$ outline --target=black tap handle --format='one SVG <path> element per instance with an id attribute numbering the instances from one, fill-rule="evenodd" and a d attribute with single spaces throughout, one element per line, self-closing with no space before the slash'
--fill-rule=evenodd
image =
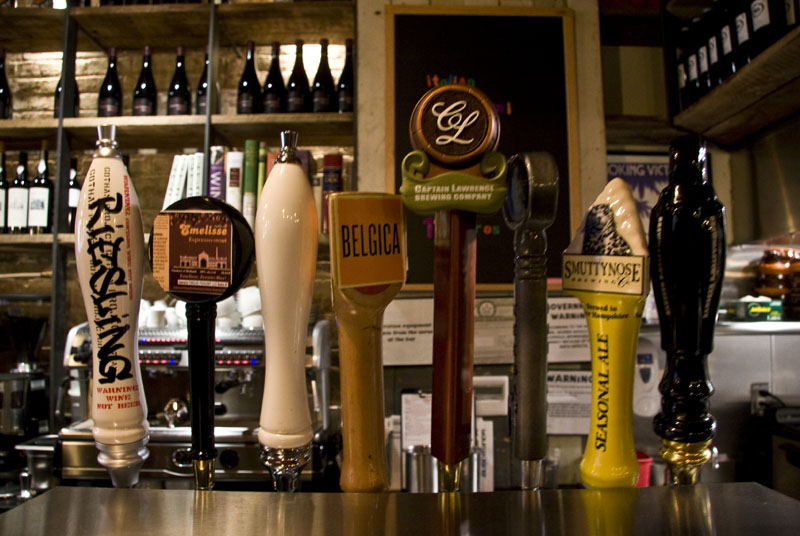
<path id="1" fill-rule="evenodd" d="M 520 460 L 541 460 L 546 457 L 547 449 L 546 427 L 547 319 L 548 310 L 547 303 L 546 255 L 547 243 L 545 229 L 553 223 L 557 207 L 558 187 L 558 167 L 551 154 L 543 152 L 530 152 L 512 156 L 508 162 L 508 191 L 504 214 L 507 225 L 515 231 L 514 238 L 515 255 L 514 302 L 515 327 L 514 360 L 511 407 L 514 453 Z"/>
<path id="2" fill-rule="evenodd" d="M 214 362 L 216 303 L 187 303 L 186 307 L 191 401 L 192 455 L 193 460 L 214 460 L 217 454 L 214 441 Z"/>
<path id="3" fill-rule="evenodd" d="M 708 411 L 708 399 L 713 393 L 713 387 L 708 377 L 707 358 L 713 348 L 713 337 L 725 266 L 725 211 L 709 181 L 702 177 L 700 155 L 704 155 L 698 138 L 686 135 L 674 141 L 671 150 L 671 167 L 669 183 L 661 193 L 658 201 L 651 213 L 649 242 L 650 246 L 651 274 L 660 322 L 662 348 L 667 352 L 667 366 L 659 388 L 662 395 L 662 409 L 653 422 L 656 433 L 665 440 L 692 443 L 711 440 L 717 424 Z"/>

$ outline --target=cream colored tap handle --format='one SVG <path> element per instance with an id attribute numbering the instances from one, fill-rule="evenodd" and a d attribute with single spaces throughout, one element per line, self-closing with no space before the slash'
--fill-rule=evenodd
<path id="1" fill-rule="evenodd" d="M 261 297 L 265 342 L 265 380 L 258 438 L 263 447 L 274 449 L 304 449 L 312 442 L 313 432 L 305 374 L 305 349 L 317 254 L 317 211 L 310 183 L 294 155 L 296 135 L 290 145 L 285 145 L 281 155 L 288 154 L 282 161 L 280 156 L 263 187 L 256 218 L 255 232 L 258 279 Z"/>
<path id="2" fill-rule="evenodd" d="M 93 355 L 92 416 L 94 424 L 92 431 L 99 451 L 98 462 L 107 468 L 115 487 L 130 487 L 138 482 L 138 471 L 148 454 L 146 447 L 149 432 L 146 401 L 143 391 L 138 355 L 138 316 L 142 290 L 144 254 L 144 238 L 141 212 L 137 195 L 126 169 L 116 149 L 113 133 L 104 130 L 83 186 L 77 209 L 75 247 L 76 265 L 92 340 Z"/>

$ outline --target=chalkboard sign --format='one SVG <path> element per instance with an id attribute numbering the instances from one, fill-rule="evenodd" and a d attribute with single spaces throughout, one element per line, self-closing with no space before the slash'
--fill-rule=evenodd
<path id="1" fill-rule="evenodd" d="M 577 134 L 574 45 L 572 10 L 567 9 L 529 8 L 495 8 L 436 6 L 387 6 L 387 150 L 389 170 L 387 190 L 397 192 L 401 183 L 400 162 L 412 149 L 409 131 L 409 120 L 417 102 L 432 87 L 449 83 L 473 85 L 487 95 L 497 109 L 500 119 L 500 137 L 497 151 L 509 158 L 514 154 L 529 151 L 546 151 L 552 153 L 558 165 L 560 178 L 557 216 L 548 231 L 548 277 L 560 277 L 561 254 L 571 240 L 570 190 L 578 193 Z M 510 285 L 513 281 L 513 234 L 500 213 L 477 217 L 477 283 L 485 288 L 495 285 Z M 427 285 L 433 282 L 433 217 L 407 213 L 408 265 L 407 283 Z"/>

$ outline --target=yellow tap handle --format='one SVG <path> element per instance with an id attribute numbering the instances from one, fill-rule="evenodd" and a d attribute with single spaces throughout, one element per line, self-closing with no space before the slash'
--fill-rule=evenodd
<path id="1" fill-rule="evenodd" d="M 650 285 L 646 241 L 636 205 L 629 188 L 622 179 L 617 178 L 610 181 L 589 209 L 578 232 L 562 258 L 563 288 L 581 301 L 588 326 L 592 365 L 592 398 L 588 439 L 580 469 L 583 482 L 590 487 L 633 487 L 637 484 L 639 469 L 633 439 L 632 412 L 633 378 L 637 345 L 642 313 Z"/>
<path id="2" fill-rule="evenodd" d="M 573 291 L 582 303 L 589 329 L 592 363 L 592 397 L 590 427 L 586 448 L 580 469 L 583 482 L 590 487 L 633 487 L 638 480 L 639 466 L 633 441 L 632 418 L 632 402 L 633 378 L 638 337 L 645 296 Z"/>

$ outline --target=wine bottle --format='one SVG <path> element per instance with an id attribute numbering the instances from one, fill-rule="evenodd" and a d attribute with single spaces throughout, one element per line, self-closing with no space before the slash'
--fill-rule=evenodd
<path id="1" fill-rule="evenodd" d="M 0 234 L 4 234 L 8 232 L 7 227 L 7 214 L 8 188 L 9 186 L 6 180 L 6 156 L 4 148 L 4 144 L 0 141 Z"/>
<path id="2" fill-rule="evenodd" d="M 786 0 L 786 31 L 787 33 L 792 30 L 797 26 L 800 21 L 800 0 Z"/>
<path id="3" fill-rule="evenodd" d="M 303 40 L 296 40 L 296 56 L 294 66 L 288 81 L 287 92 L 287 111 L 291 113 L 305 112 L 311 110 L 310 101 L 310 91 L 308 79 L 305 70 L 303 60 Z"/>
<path id="4" fill-rule="evenodd" d="M 334 94 L 335 94 L 334 84 L 329 65 L 328 56 L 328 40 L 324 38 L 320 40 L 321 54 L 317 72 L 314 78 L 312 89 L 312 112 L 328 112 L 332 110 Z"/>
<path id="5" fill-rule="evenodd" d="M 206 115 L 208 96 L 208 72 L 209 62 L 208 47 L 206 47 L 204 65 L 202 73 L 197 87 L 195 105 L 195 113 L 198 115 Z"/>
<path id="6" fill-rule="evenodd" d="M 680 51 L 677 61 L 677 80 L 680 109 L 683 110 L 687 109 L 692 103 L 693 94 L 690 94 L 688 83 L 688 72 L 689 40 L 689 30 L 688 26 L 683 26 L 680 30 L 678 40 L 678 47 Z"/>
<path id="7" fill-rule="evenodd" d="M 266 113 L 277 113 L 286 112 L 287 106 L 287 93 L 280 67 L 279 62 L 280 43 L 274 41 L 271 45 L 271 58 L 270 67 L 262 89 L 263 105 L 263 111 Z"/>
<path id="8" fill-rule="evenodd" d="M 67 220 L 68 230 L 74 233 L 74 229 L 75 225 L 77 208 L 80 197 L 81 190 L 81 186 L 77 179 L 77 158 L 71 158 L 70 163 L 70 168 L 68 182 L 68 214 Z"/>
<path id="9" fill-rule="evenodd" d="M 778 40 L 786 32 L 787 26 L 787 14 L 789 2 L 785 3 L 785 0 L 751 0 L 750 5 L 750 12 L 751 16 L 753 33 L 751 37 L 752 43 L 752 51 L 754 56 L 760 53 Z"/>
<path id="10" fill-rule="evenodd" d="M 184 50 L 182 46 L 178 46 L 176 52 L 176 67 L 170 85 L 168 96 L 168 115 L 187 115 L 191 113 L 191 94 L 185 69 Z"/>
<path id="11" fill-rule="evenodd" d="M 255 46 L 253 41 L 249 41 L 247 47 L 247 52 L 245 66 L 239 82 L 237 97 L 237 114 L 248 114 L 261 112 L 262 103 L 261 86 L 259 82 L 255 67 L 254 50 Z"/>
<path id="12" fill-rule="evenodd" d="M 735 23 L 733 11 L 730 0 L 717 0 L 716 5 L 719 5 L 720 21 L 719 36 L 720 52 L 721 56 L 720 61 L 720 73 L 722 80 L 725 80 L 736 72 L 736 67 L 734 51 L 735 49 Z"/>
<path id="13" fill-rule="evenodd" d="M 692 20 L 692 24 L 694 28 L 695 39 L 695 45 L 697 49 L 698 75 L 698 83 L 697 87 L 698 93 L 698 98 L 704 96 L 711 88 L 711 80 L 709 68 L 708 44 L 706 34 L 706 27 L 701 17 L 697 17 Z"/>
<path id="14" fill-rule="evenodd" d="M 707 40 L 709 71 L 709 84 L 712 89 L 722 83 L 721 67 L 720 63 L 721 55 L 721 48 L 719 38 L 720 17 L 710 8 L 705 8 L 703 14 L 704 26 L 706 30 L 704 33 Z"/>
<path id="15" fill-rule="evenodd" d="M 157 115 L 157 91 L 152 72 L 151 50 L 150 46 L 144 46 L 142 67 L 133 94 L 132 116 L 148 116 Z"/>
<path id="16" fill-rule="evenodd" d="M 54 96 L 54 117 L 58 119 L 60 111 L 60 104 L 63 91 L 63 78 L 60 78 L 57 85 Z M 74 76 L 73 78 L 73 104 L 72 115 L 67 117 L 79 117 L 80 101 L 80 95 L 78 86 Z"/>
<path id="17" fill-rule="evenodd" d="M 19 159 L 16 171 L 16 176 L 9 186 L 8 191 L 7 226 L 9 233 L 16 234 L 22 234 L 27 232 L 28 202 L 28 190 L 27 169 L 28 157 L 26 152 L 22 151 L 19 154 Z"/>
<path id="18" fill-rule="evenodd" d="M 701 95 L 699 77 L 699 73 L 698 50 L 695 43 L 697 42 L 695 28 L 690 26 L 687 36 L 686 77 L 686 92 L 690 103 L 696 102 Z"/>
<path id="19" fill-rule="evenodd" d="M 750 12 L 750 0 L 736 0 L 734 7 L 735 43 L 734 59 L 736 71 L 740 70 L 752 60 L 752 48 L 751 37 L 753 33 L 751 13 Z"/>
<path id="20" fill-rule="evenodd" d="M 12 101 L 11 94 L 5 72 L 5 49 L 0 49 L 0 119 L 10 119 L 12 116 Z"/>
<path id="21" fill-rule="evenodd" d="M 46 149 L 46 142 L 43 141 L 40 160 L 37 168 L 38 172 L 29 187 L 28 198 L 28 232 L 31 234 L 39 234 L 50 233 L 52 230 L 52 205 L 54 186 L 49 177 L 48 152 Z"/>
<path id="22" fill-rule="evenodd" d="M 122 93 L 116 66 L 117 57 L 115 48 L 110 48 L 108 52 L 109 59 L 107 71 L 101 86 L 98 97 L 98 117 L 107 117 L 120 116 L 122 111 Z"/>
<path id="23" fill-rule="evenodd" d="M 345 46 L 346 48 L 345 63 L 337 85 L 338 101 L 338 113 L 352 112 L 354 107 L 354 80 L 353 55 L 352 51 L 353 47 L 353 39 L 346 39 Z"/>

